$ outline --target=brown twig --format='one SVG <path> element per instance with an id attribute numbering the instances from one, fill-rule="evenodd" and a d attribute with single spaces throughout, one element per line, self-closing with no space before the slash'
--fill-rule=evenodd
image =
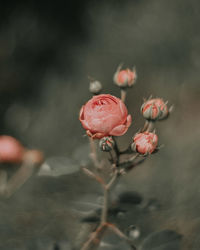
<path id="1" fill-rule="evenodd" d="M 104 186 L 105 186 L 105 183 L 103 179 L 99 176 L 95 174 L 91 171 L 88 169 L 84 167 L 82 169 L 87 176 L 88 174 L 88 176 L 93 178 L 94 179 L 99 183 Z"/>
<path id="2" fill-rule="evenodd" d="M 136 250 L 136 247 L 135 246 L 129 238 L 120 230 L 118 230 L 120 229 L 113 224 L 109 223 L 107 224 L 110 229 L 121 238 L 123 239 L 130 245 L 133 250 Z"/>

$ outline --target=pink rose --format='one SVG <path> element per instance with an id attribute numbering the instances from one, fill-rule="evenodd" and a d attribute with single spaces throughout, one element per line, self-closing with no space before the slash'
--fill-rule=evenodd
<path id="1" fill-rule="evenodd" d="M 118 86 L 123 88 L 130 87 L 135 83 L 137 76 L 135 68 L 133 68 L 133 70 L 128 69 L 128 68 L 124 70 L 121 70 L 121 66 L 119 66 L 115 74 L 114 73 L 114 77 L 113 79 L 117 86 L 118 84 Z"/>
<path id="2" fill-rule="evenodd" d="M 24 156 L 25 150 L 21 143 L 14 138 L 10 136 L 2 135 L 4 136 L 0 136 L 0 162 L 3 163 L 18 163 L 22 162 Z"/>
<path id="3" fill-rule="evenodd" d="M 142 105 L 141 110 L 142 113 L 144 117 L 145 118 L 149 120 L 161 120 L 167 117 L 169 113 L 167 105 L 161 98 L 154 98 L 156 99 L 151 99 L 147 101 Z"/>
<path id="4" fill-rule="evenodd" d="M 124 103 L 118 98 L 114 96 L 107 94 L 100 94 L 102 95 L 95 96 L 91 99 L 81 108 L 79 118 L 87 134 L 93 138 L 99 139 L 105 136 L 120 136 L 125 134 L 131 124 L 131 117 L 128 113 L 127 109 Z"/>
<path id="5" fill-rule="evenodd" d="M 156 148 L 158 143 L 158 136 L 156 134 L 149 132 L 142 132 L 144 133 L 140 133 L 136 134 L 133 140 L 134 140 L 134 146 L 131 147 L 135 147 L 136 151 L 141 154 L 150 154 L 155 151 Z"/>

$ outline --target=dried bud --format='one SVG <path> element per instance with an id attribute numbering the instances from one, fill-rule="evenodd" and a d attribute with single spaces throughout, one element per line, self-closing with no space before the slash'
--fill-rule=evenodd
<path id="1" fill-rule="evenodd" d="M 89 90 L 91 93 L 96 95 L 100 93 L 102 89 L 102 84 L 98 81 L 91 81 L 90 83 Z"/>
<path id="2" fill-rule="evenodd" d="M 23 160 L 23 158 L 25 150 L 21 143 L 14 138 L 10 136 L 2 135 L 4 136 L 0 136 L 0 162 L 3 163 L 21 163 Z"/>
<path id="3" fill-rule="evenodd" d="M 131 87 L 132 87 L 134 83 L 135 83 L 137 78 L 136 69 L 134 68 L 131 70 L 127 68 L 128 69 L 122 70 L 121 69 L 121 65 L 120 65 L 117 70 L 115 74 L 114 73 L 114 77 L 113 79 L 116 85 L 117 85 L 122 88 Z"/>
<path id="4" fill-rule="evenodd" d="M 156 99 L 151 99 L 145 102 L 141 107 L 141 112 L 143 115 L 145 119 L 149 120 L 153 120 L 153 121 L 157 120 L 161 120 L 167 117 L 169 113 L 167 105 L 167 101 L 165 104 L 164 101 L 160 98 L 154 98 Z"/>
<path id="5" fill-rule="evenodd" d="M 133 150 L 139 153 L 144 155 L 153 153 L 155 150 L 157 146 L 158 142 L 158 136 L 156 134 L 149 132 L 142 132 L 144 133 L 139 133 L 134 136 L 133 141 L 134 141 L 131 146 L 132 150 Z"/>
<path id="6" fill-rule="evenodd" d="M 114 146 L 114 141 L 112 137 L 103 137 L 99 142 L 99 146 L 102 151 L 104 151 L 108 152 L 112 150 Z"/>

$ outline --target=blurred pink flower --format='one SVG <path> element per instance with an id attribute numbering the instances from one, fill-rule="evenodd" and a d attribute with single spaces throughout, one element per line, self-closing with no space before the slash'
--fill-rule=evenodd
<path id="1" fill-rule="evenodd" d="M 128 113 L 127 109 L 124 103 L 118 98 L 114 96 L 107 94 L 103 94 L 95 96 L 91 99 L 81 108 L 79 118 L 87 134 L 93 138 L 99 139 L 105 136 L 120 136 L 125 134 L 131 124 L 131 117 Z"/>
<path id="2" fill-rule="evenodd" d="M 13 137 L 5 135 L 1 135 L 3 136 L 0 136 L 0 163 L 18 163 L 22 162 L 24 156 L 25 150 L 21 143 Z"/>
<path id="3" fill-rule="evenodd" d="M 158 143 L 158 136 L 156 134 L 149 132 L 142 132 L 144 133 L 140 133 L 136 134 L 133 140 L 134 140 L 134 143 L 136 151 L 141 154 L 150 154 L 155 151 L 156 148 Z"/>

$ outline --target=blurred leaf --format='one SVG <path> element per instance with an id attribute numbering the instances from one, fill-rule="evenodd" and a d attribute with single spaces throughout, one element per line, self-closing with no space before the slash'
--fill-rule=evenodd
<path id="1" fill-rule="evenodd" d="M 142 197 L 139 193 L 132 191 L 126 191 L 128 192 L 124 192 L 119 195 L 119 202 L 122 203 L 132 204 L 137 205 L 141 203 L 142 201 Z"/>
<path id="2" fill-rule="evenodd" d="M 91 223 L 95 223 L 100 221 L 100 217 L 99 216 L 91 215 L 92 216 L 88 216 L 81 219 L 81 222 L 84 223 L 86 222 Z"/>
<path id="3" fill-rule="evenodd" d="M 160 209 L 161 207 L 161 206 L 160 202 L 156 199 L 152 198 L 153 199 L 149 199 L 149 200 L 146 206 L 145 205 L 145 210 L 151 211 L 155 211 Z"/>
<path id="4" fill-rule="evenodd" d="M 179 250 L 182 236 L 174 231 L 170 230 L 162 230 L 164 231 L 155 232 L 149 235 L 144 241 L 142 245 L 141 250 Z"/>
<path id="5" fill-rule="evenodd" d="M 29 241 L 26 247 L 27 250 L 70 250 L 72 249 L 68 240 L 55 241 L 55 240 L 49 237 L 44 237 L 46 236 L 38 238 L 29 240 Z"/>
<path id="6" fill-rule="evenodd" d="M 102 242 L 101 243 L 99 248 L 97 249 L 100 250 L 131 250 L 131 249 L 130 245 L 118 236 L 112 232 L 107 231 L 104 237 Z"/>
<path id="7" fill-rule="evenodd" d="M 90 151 L 89 142 L 80 146 L 75 149 L 73 154 L 72 157 L 72 158 L 76 161 L 82 166 L 87 166 L 90 161 L 90 156 L 89 158 Z"/>
<path id="8" fill-rule="evenodd" d="M 43 165 L 41 167 L 38 173 L 39 176 L 51 176 L 56 177 L 58 176 L 71 174 L 76 172 L 79 171 L 80 167 L 79 164 L 72 160 L 66 157 L 49 157 L 51 158 L 47 158 L 47 159 Z"/>

